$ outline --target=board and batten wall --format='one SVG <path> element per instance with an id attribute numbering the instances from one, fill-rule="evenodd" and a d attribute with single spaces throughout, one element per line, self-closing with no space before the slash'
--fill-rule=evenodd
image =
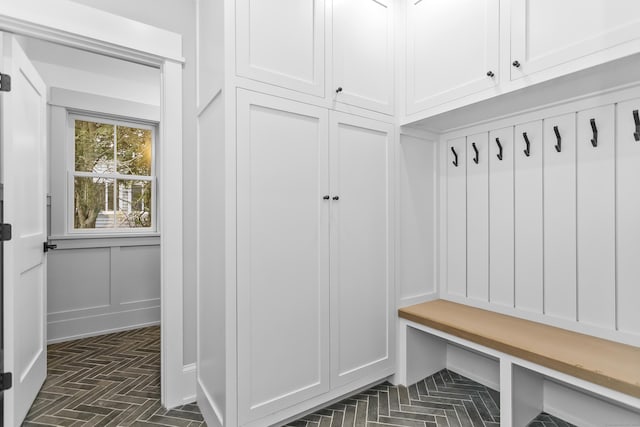
<path id="1" fill-rule="evenodd" d="M 640 86 L 600 93 L 446 133 L 440 138 L 439 175 L 443 183 L 440 194 L 440 293 L 443 298 L 637 346 L 640 342 L 639 280 L 640 275 L 640 138 L 634 119 L 634 111 L 640 110 Z"/>

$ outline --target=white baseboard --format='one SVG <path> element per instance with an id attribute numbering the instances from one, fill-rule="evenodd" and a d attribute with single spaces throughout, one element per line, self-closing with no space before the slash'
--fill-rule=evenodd
<path id="1" fill-rule="evenodd" d="M 430 301 L 435 300 L 439 298 L 438 292 L 431 292 L 423 294 L 407 297 L 403 297 L 399 299 L 398 303 L 398 307 L 405 307 Z"/>
<path id="2" fill-rule="evenodd" d="M 124 311 L 79 317 L 75 318 L 49 321 L 47 327 L 47 342 L 50 344 L 106 334 L 152 326 L 160 324 L 160 307 L 156 306 Z"/>
<path id="3" fill-rule="evenodd" d="M 196 378 L 197 397 L 198 395 L 197 401 L 198 405 L 208 427 L 224 427 L 224 419 L 222 413 L 215 403 L 213 399 L 206 389 Z"/>
<path id="4" fill-rule="evenodd" d="M 183 386 L 183 404 L 186 404 L 196 402 L 197 397 L 196 382 L 196 375 L 197 371 L 195 362 L 184 366 L 183 367 L 183 378 L 182 382 Z"/>
<path id="5" fill-rule="evenodd" d="M 473 351 L 457 346 L 451 344 L 447 344 L 447 367 L 448 369 L 494 390 L 500 391 L 500 366 L 498 361 Z"/>

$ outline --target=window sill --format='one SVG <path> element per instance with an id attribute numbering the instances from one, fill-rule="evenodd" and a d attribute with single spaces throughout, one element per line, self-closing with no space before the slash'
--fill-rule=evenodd
<path id="1" fill-rule="evenodd" d="M 47 237 L 50 240 L 72 240 L 95 239 L 120 239 L 141 238 L 145 238 L 160 237 L 160 232 L 143 232 L 139 233 L 131 232 L 123 232 L 121 233 L 111 233 L 107 234 L 95 233 L 84 233 L 61 235 L 55 235 Z"/>

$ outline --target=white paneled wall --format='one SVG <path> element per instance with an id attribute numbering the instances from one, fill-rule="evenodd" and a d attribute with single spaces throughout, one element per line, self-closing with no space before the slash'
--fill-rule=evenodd
<path id="1" fill-rule="evenodd" d="M 640 340 L 640 311 L 636 308 L 640 297 L 640 183 L 640 117 L 637 126 L 634 117 L 640 107 L 640 88 L 630 88 L 483 124 L 443 135 L 441 145 L 446 151 L 446 186 L 440 202 L 446 207 L 446 217 L 440 221 L 447 238 L 441 249 L 442 265 L 446 270 L 446 286 L 442 286 L 441 297 L 637 345 Z"/>
<path id="2" fill-rule="evenodd" d="M 56 342 L 120 330 L 159 324 L 160 320 L 160 254 L 159 237 L 123 239 L 57 240 L 58 249 L 49 252 L 48 261 L 48 342 Z"/>

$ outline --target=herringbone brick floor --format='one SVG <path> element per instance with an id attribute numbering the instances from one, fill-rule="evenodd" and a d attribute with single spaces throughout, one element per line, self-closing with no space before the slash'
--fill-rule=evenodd
<path id="1" fill-rule="evenodd" d="M 25 421 L 23 427 L 49 426 L 152 426 L 203 427 L 204 422 L 196 404 L 187 405 L 171 410 L 164 409 L 160 403 L 160 327 L 146 328 L 55 344 L 48 346 L 48 377 Z"/>
<path id="2" fill-rule="evenodd" d="M 449 370 L 443 370 L 407 388 L 386 383 L 380 385 L 288 424 L 286 427 L 394 427 L 400 426 L 415 427 L 498 427 L 500 423 L 499 393 Z M 528 427 L 576 427 L 543 413 L 532 422 Z"/>

